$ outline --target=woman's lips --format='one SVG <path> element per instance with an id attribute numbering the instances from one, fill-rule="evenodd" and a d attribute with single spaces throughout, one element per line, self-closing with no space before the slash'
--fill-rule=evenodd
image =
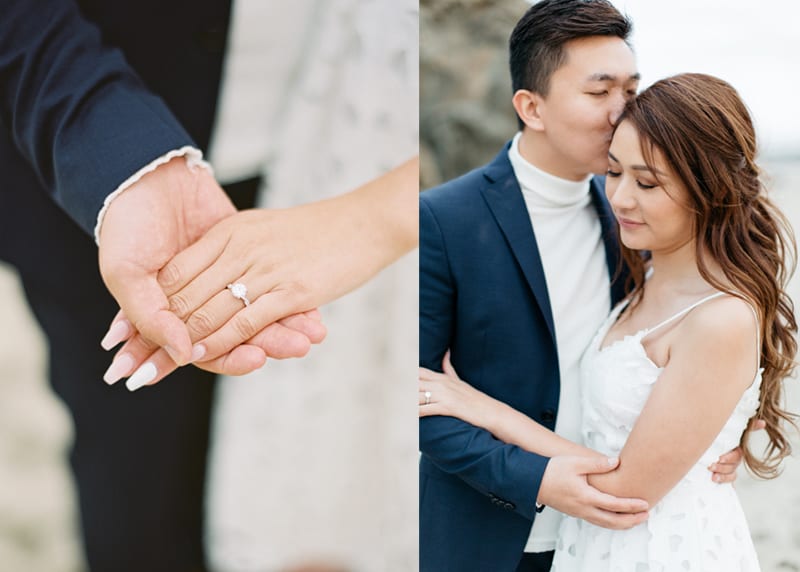
<path id="1" fill-rule="evenodd" d="M 617 219 L 621 227 L 628 229 L 635 229 L 644 226 L 644 223 L 635 221 L 633 220 L 618 216 Z"/>

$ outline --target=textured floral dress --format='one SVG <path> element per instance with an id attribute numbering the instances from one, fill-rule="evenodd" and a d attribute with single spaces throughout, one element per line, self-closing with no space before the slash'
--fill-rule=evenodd
<path id="1" fill-rule="evenodd" d="M 723 429 L 706 452 L 669 493 L 651 509 L 648 521 L 628 530 L 608 530 L 572 517 L 565 518 L 562 524 L 552 570 L 556 572 L 732 572 L 760 570 L 756 554 L 741 505 L 731 484 L 716 484 L 711 480 L 707 467 L 721 455 L 737 446 L 742 433 L 758 406 L 762 370 L 759 368 L 753 383 L 743 394 Z M 642 330 L 601 348 L 600 344 L 627 304 L 623 302 L 614 310 L 600 329 L 584 356 L 582 364 L 582 437 L 586 446 L 612 457 L 619 455 L 662 370 L 648 358 L 641 341 L 649 334 L 684 315 L 703 302 L 724 294 L 717 293 L 696 303 L 654 327 Z"/>

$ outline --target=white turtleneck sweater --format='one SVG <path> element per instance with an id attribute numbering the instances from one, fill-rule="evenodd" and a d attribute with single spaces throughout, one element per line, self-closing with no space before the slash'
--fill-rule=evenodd
<path id="1" fill-rule="evenodd" d="M 579 362 L 585 350 L 610 310 L 609 277 L 597 211 L 591 203 L 590 177 L 578 182 L 558 178 L 539 169 L 522 157 L 519 151 L 520 132 L 515 137 L 509 150 L 509 158 L 521 189 L 534 231 L 543 267 L 554 321 L 560 373 L 560 396 L 555 432 L 571 441 L 581 442 L 580 424 L 581 412 L 579 385 Z M 525 552 L 541 552 L 554 550 L 562 514 L 547 507 L 535 520 Z"/>

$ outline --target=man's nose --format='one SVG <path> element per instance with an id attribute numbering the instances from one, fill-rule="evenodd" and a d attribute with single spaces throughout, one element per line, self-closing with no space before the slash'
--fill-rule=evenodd
<path id="1" fill-rule="evenodd" d="M 625 94 L 621 92 L 613 95 L 610 99 L 609 118 L 609 123 L 615 126 L 623 111 L 627 101 Z"/>

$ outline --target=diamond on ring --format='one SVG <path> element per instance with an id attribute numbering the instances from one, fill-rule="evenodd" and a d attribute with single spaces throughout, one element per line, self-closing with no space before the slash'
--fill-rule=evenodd
<path id="1" fill-rule="evenodd" d="M 232 295 L 236 298 L 242 300 L 245 306 L 249 306 L 250 302 L 247 296 L 247 288 L 243 283 L 235 283 L 229 284 L 225 287 L 230 290 Z"/>
<path id="2" fill-rule="evenodd" d="M 430 400 L 432 395 L 430 391 L 425 391 L 424 393 L 425 401 L 425 405 L 429 405 L 430 404 Z"/>

